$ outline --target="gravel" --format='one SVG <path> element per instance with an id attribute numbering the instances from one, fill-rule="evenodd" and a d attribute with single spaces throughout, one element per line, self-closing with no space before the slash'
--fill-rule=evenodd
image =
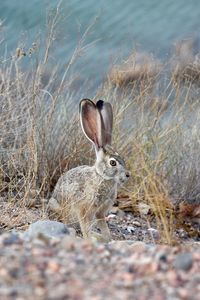
<path id="1" fill-rule="evenodd" d="M 41 208 L 30 208 L 25 212 L 19 207 L 10 208 L 3 214 L 0 239 L 0 300 L 7 300 L 44 300 L 48 299 L 57 300 L 94 300 L 109 299 L 124 300 L 129 299 L 140 300 L 189 299 L 193 300 L 200 299 L 200 249 L 199 234 L 192 238 L 182 227 L 174 232 L 172 243 L 179 246 L 172 247 L 158 244 L 163 241 L 162 236 L 156 225 L 155 219 L 150 216 L 126 213 L 114 207 L 107 219 L 112 235 L 113 241 L 107 244 L 86 240 L 76 236 L 76 231 L 61 223 L 49 220 L 34 222 L 41 219 Z M 14 229 L 18 231 L 5 232 Z M 45 220 L 49 217 L 42 215 Z"/>
<path id="2" fill-rule="evenodd" d="M 5 233 L 0 236 L 0 299 L 5 300 L 29 300 L 36 299 L 40 300 L 44 299 L 61 300 L 67 299 L 74 300 L 94 300 L 113 299 L 120 300 L 133 299 L 137 300 L 150 299 L 158 300 L 171 299 L 191 299 L 195 300 L 200 299 L 200 244 L 196 243 L 191 246 L 184 245 L 180 246 L 172 247 L 164 245 L 155 245 L 131 240 L 125 241 L 115 241 L 105 244 L 74 237 L 70 235 L 65 235 L 55 238 L 43 238 L 34 236 L 28 241 L 23 238 L 23 235 L 19 235 L 11 233 Z"/>

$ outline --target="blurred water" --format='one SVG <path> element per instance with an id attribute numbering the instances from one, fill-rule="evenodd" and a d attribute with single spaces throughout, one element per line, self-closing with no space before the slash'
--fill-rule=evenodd
<path id="1" fill-rule="evenodd" d="M 92 77 L 98 80 L 102 78 L 112 63 L 126 56 L 134 49 L 140 49 L 143 51 L 150 52 L 163 59 L 167 56 L 174 42 L 183 38 L 194 37 L 199 39 L 200 33 L 200 0 L 194 0 L 190 1 L 184 0 L 117 0 L 113 1 L 103 0 L 62 0 L 61 18 L 58 32 L 52 60 L 52 64 L 62 64 L 68 61 L 82 35 L 89 25 L 96 19 L 95 25 L 87 36 L 86 43 L 97 41 L 83 53 L 81 58 L 76 67 L 82 77 Z M 40 32 L 44 36 L 46 31 L 47 15 L 50 8 L 54 7 L 58 4 L 58 0 L 33 0 L 29 1 L 25 0 L 0 0 L 0 20 L 4 21 L 5 33 L 5 42 L 8 55 L 12 53 L 20 41 L 25 42 L 29 47 L 34 41 Z M 5 51 L 5 47 L 1 46 L 1 54 Z"/>

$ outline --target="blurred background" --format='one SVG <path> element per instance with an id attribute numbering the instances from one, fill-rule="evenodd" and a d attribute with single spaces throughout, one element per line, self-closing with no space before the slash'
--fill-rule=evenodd
<path id="1" fill-rule="evenodd" d="M 185 39 L 191 38 L 195 40 L 193 51 L 198 51 L 199 46 L 200 24 L 200 1 L 196 0 L 191 1 L 183 0 L 150 0 L 130 0 L 126 1 L 122 0 L 111 1 L 103 0 L 99 1 L 89 0 L 69 0 L 60 2 L 56 0 L 34 0 L 30 1 L 22 0 L 0 0 L 0 11 L 1 29 L 4 33 L 1 42 L 0 55 L 7 57 L 15 53 L 15 49 L 20 46 L 25 49 L 31 47 L 32 43 L 40 41 L 40 47 L 49 27 L 49 21 L 54 14 L 57 6 L 60 5 L 59 20 L 56 24 L 56 33 L 53 37 L 55 41 L 51 53 L 50 62 L 54 65 L 59 63 L 61 68 L 69 61 L 78 43 L 86 32 L 83 44 L 84 46 L 80 54 L 81 58 L 76 61 L 75 67 L 81 78 L 93 78 L 96 85 L 100 82 L 112 65 L 120 62 L 135 50 L 147 53 L 151 53 L 162 61 L 166 60 L 171 53 L 176 42 Z"/>

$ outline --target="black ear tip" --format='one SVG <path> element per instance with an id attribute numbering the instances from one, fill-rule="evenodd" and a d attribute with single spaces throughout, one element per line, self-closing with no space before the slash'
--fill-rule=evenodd
<path id="1" fill-rule="evenodd" d="M 96 104 L 96 107 L 100 110 L 103 108 L 104 102 L 103 100 L 98 100 Z"/>

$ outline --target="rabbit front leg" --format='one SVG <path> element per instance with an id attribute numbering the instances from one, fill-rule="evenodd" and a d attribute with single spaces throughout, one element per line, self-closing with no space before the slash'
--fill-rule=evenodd
<path id="1" fill-rule="evenodd" d="M 90 238 L 91 234 L 91 228 L 93 223 L 93 219 L 94 219 L 92 214 L 88 212 L 86 208 L 84 207 L 85 208 L 80 208 L 78 211 L 78 215 L 77 213 L 79 223 L 80 225 L 81 231 L 84 239 L 86 239 Z"/>
<path id="2" fill-rule="evenodd" d="M 111 236 L 110 231 L 106 222 L 104 213 L 100 212 L 101 213 L 96 214 L 96 218 L 95 222 L 99 228 L 101 232 L 101 234 L 99 234 L 96 232 L 92 231 L 92 226 L 94 223 L 94 214 L 93 214 L 86 212 L 86 209 L 80 209 L 78 213 L 78 218 L 82 234 L 84 239 L 95 239 L 101 242 L 107 242 L 111 240 Z"/>
<path id="3" fill-rule="evenodd" d="M 105 241 L 110 241 L 111 239 L 111 234 L 109 228 L 105 219 L 105 215 L 103 211 L 102 213 L 101 211 L 97 213 L 96 214 L 96 223 L 99 228 L 101 232 L 101 234 L 103 237 Z"/>

